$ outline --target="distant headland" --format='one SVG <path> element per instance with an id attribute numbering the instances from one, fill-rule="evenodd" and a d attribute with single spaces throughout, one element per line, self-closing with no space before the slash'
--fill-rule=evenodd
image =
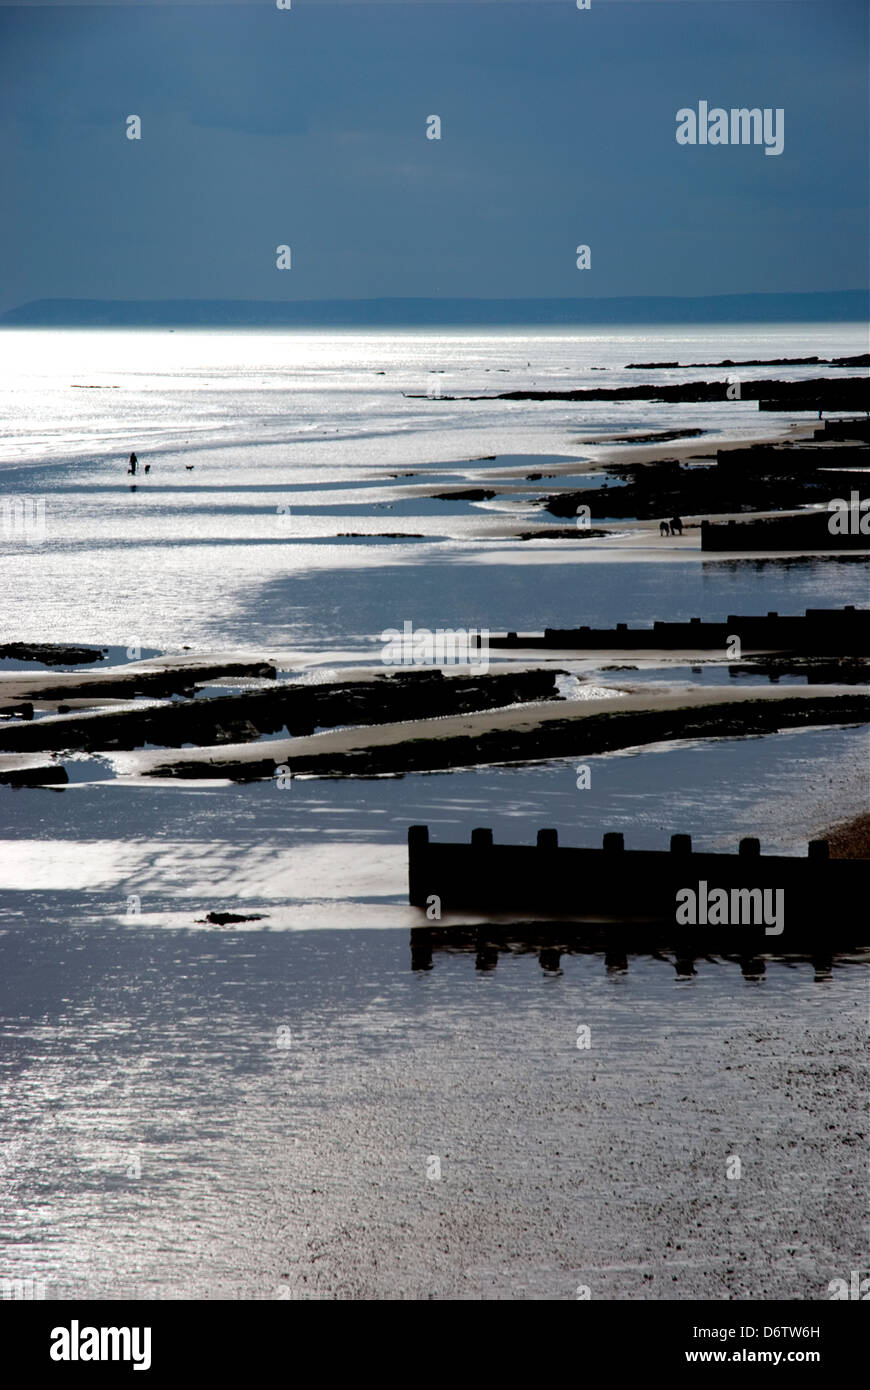
<path id="1" fill-rule="evenodd" d="M 89 326 L 135 327 L 156 326 L 301 327 L 553 326 L 580 327 L 595 325 L 818 322 L 862 322 L 868 320 L 870 293 L 867 289 L 822 292 L 729 294 L 701 297 L 640 296 L 601 298 L 399 298 L 261 301 L 251 300 L 131 300 L 45 299 L 32 301 L 0 314 L 0 326 Z"/>

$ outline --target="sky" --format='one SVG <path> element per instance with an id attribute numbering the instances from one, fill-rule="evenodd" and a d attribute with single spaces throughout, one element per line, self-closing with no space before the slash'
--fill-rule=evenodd
<path id="1" fill-rule="evenodd" d="M 579 11 L 574 0 L 394 0 L 390 3 L 255 0 L 245 4 L 122 4 L 0 4 L 0 162 L 5 209 L 0 228 L 0 312 L 35 299 L 313 299 L 412 296 L 531 297 L 713 294 L 862 288 L 868 284 L 868 44 L 865 0 L 600 0 Z M 763 145 L 680 145 L 676 139 L 678 109 L 712 106 L 783 109 L 783 153 L 766 156 Z M 141 140 L 126 138 L 130 114 L 141 119 Z M 277 269 L 277 246 L 290 246 L 290 269 Z M 427 139 L 427 118 L 438 115 L 442 139 Z M 589 246 L 589 269 L 577 269 L 577 246 Z"/>

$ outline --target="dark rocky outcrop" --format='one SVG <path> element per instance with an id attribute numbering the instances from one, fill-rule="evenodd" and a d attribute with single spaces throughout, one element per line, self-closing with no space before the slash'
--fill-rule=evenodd
<path id="1" fill-rule="evenodd" d="M 564 390 L 521 389 L 490 396 L 442 396 L 441 400 L 569 401 L 574 402 L 636 400 L 671 402 L 712 402 L 734 399 L 728 393 L 732 388 L 727 380 L 683 383 L 645 384 L 634 387 L 579 388 Z M 870 391 L 867 378 L 851 377 L 838 380 L 819 378 L 797 382 L 778 381 L 770 379 L 741 382 L 740 401 L 775 401 L 781 404 L 765 407 L 773 409 L 821 409 L 834 411 L 870 409 Z"/>
<path id="2" fill-rule="evenodd" d="M 27 695 L 31 700 L 108 699 L 130 699 L 140 695 L 155 698 L 183 695 L 193 696 L 197 684 L 229 678 L 276 679 L 276 667 L 262 661 L 246 662 L 232 661 L 143 668 L 135 665 L 107 670 L 104 674 L 78 674 L 66 682 L 27 676 Z M 0 682 L 0 714 L 8 713 L 20 700 L 3 705 L 3 686 Z"/>
<path id="3" fill-rule="evenodd" d="M 494 490 L 481 488 L 471 488 L 469 489 L 431 494 L 435 500 L 458 500 L 477 501 L 490 500 L 498 494 Z"/>
<path id="4" fill-rule="evenodd" d="M 364 725 L 465 713 L 517 703 L 558 698 L 555 671 L 510 671 L 502 673 L 445 677 L 438 668 L 374 676 L 371 680 L 319 685 L 281 684 L 274 689 L 201 699 L 142 709 L 42 719 L 31 725 L 10 725 L 0 729 L 0 747 L 11 751 L 135 749 L 146 743 L 179 748 L 185 743 L 208 745 L 254 741 L 263 734 L 281 733 L 285 727 L 291 736 L 310 735 L 315 729 L 358 724 Z"/>
<path id="5" fill-rule="evenodd" d="M 89 647 L 48 643 L 30 643 L 14 642 L 0 645 L 0 659 L 12 659 L 37 662 L 46 665 L 70 665 L 95 663 L 103 659 L 107 648 L 98 649 Z"/>
<path id="6" fill-rule="evenodd" d="M 845 694 L 752 701 L 717 701 L 709 705 L 647 710 L 615 710 L 576 719 L 532 721 L 526 726 L 434 738 L 417 738 L 357 749 L 297 755 L 287 761 L 292 773 L 325 776 L 365 776 L 530 761 L 589 755 L 664 740 L 711 737 L 736 737 L 773 732 L 785 728 L 841 723 L 864 723 L 870 720 L 870 694 Z M 252 762 L 229 759 L 211 762 L 175 760 L 149 768 L 145 775 L 184 778 L 228 778 L 245 782 L 274 776 L 277 763 L 273 756 Z"/>
<path id="7" fill-rule="evenodd" d="M 0 767 L 0 783 L 13 787 L 34 787 L 67 784 L 69 779 L 66 771 L 61 765 L 51 762 L 40 764 Z"/>
<path id="8" fill-rule="evenodd" d="M 225 925 L 264 920 L 268 914 L 250 914 L 246 915 L 228 912 L 209 911 L 203 919 L 197 919 L 197 922 L 204 922 L 217 925 Z"/>
<path id="9" fill-rule="evenodd" d="M 579 505 L 588 507 L 592 518 L 656 519 L 673 515 L 790 509 L 815 502 L 824 503 L 856 483 L 849 470 L 866 466 L 870 453 L 863 443 L 824 445 L 809 443 L 790 446 L 760 445 L 717 451 L 715 467 L 684 466 L 677 459 L 661 459 L 649 463 L 628 465 L 610 464 L 609 472 L 626 483 L 618 488 L 579 489 L 551 495 L 544 500 L 547 512 L 558 517 L 575 516 Z"/>
<path id="10" fill-rule="evenodd" d="M 626 369 L 682 368 L 687 369 L 703 368 L 779 366 L 822 365 L 846 367 L 850 368 L 870 365 L 870 354 L 837 357 L 830 359 L 822 359 L 815 355 L 803 357 L 766 359 L 748 359 L 740 361 L 725 359 L 717 362 L 683 363 L 667 361 L 626 364 Z"/>

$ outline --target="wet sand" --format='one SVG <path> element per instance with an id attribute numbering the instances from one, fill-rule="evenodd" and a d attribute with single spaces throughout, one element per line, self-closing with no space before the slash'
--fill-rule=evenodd
<path id="1" fill-rule="evenodd" d="M 8 1044 L 18 1115 L 5 1273 L 45 1277 L 50 1298 L 153 1298 L 575 1301 L 582 1285 L 593 1300 L 824 1300 L 829 1280 L 864 1267 L 864 1166 L 860 1144 L 864 994 L 859 966 L 842 963 L 816 981 L 810 964 L 769 962 L 764 975 L 746 980 L 735 962 L 699 960 L 697 976 L 679 981 L 669 961 L 632 957 L 627 973 L 606 970 L 600 955 L 566 958 L 562 974 L 545 975 L 533 956 L 503 957 L 495 971 L 475 971 L 473 955 L 446 953 L 430 972 L 410 972 L 407 934 L 383 931 L 239 933 L 227 928 L 184 933 L 90 930 L 103 970 L 90 970 L 80 932 L 49 924 L 41 932 L 41 980 L 20 979 Z M 33 949 L 18 932 L 6 942 L 11 967 Z M 577 1049 L 578 1025 L 589 1027 L 590 1047 Z M 126 1175 L 133 1153 L 142 1165 L 138 1179 Z"/>
<path id="2" fill-rule="evenodd" d="M 290 1297 L 574 1300 L 582 1284 L 594 1299 L 818 1299 L 840 1268 L 860 1267 L 863 1176 L 857 1113 L 862 1094 L 860 1071 L 849 1064 L 862 1034 L 860 991 L 851 977 L 834 990 L 812 985 L 812 969 L 771 964 L 764 984 L 743 982 L 735 965 L 702 963 L 699 977 L 680 986 L 667 963 L 633 961 L 627 977 L 607 979 L 600 957 L 569 961 L 563 979 L 544 981 L 534 959 L 498 964 L 509 980 L 476 979 L 479 1004 L 443 1036 L 436 1011 L 397 1054 L 349 1070 L 347 1097 L 331 1110 L 331 1134 L 303 1136 L 293 1166 L 297 1194 L 284 1247 Z M 737 1024 L 732 993 L 755 989 L 758 996 L 748 1032 Z M 592 1045 L 585 1053 L 575 1047 L 578 1022 L 590 1026 Z M 441 1181 L 425 1179 L 430 1155 L 441 1157 Z M 449 974 L 473 973 L 469 956 L 453 960 Z M 739 1182 L 725 1176 L 730 1155 L 742 1161 Z M 513 1019 L 497 1006 L 510 998 Z M 777 977 L 794 972 L 790 989 Z"/>

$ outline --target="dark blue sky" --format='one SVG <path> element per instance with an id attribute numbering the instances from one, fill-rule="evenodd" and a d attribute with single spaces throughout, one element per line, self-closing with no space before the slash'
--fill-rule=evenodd
<path id="1" fill-rule="evenodd" d="M 499 297 L 715 293 L 856 288 L 867 284 L 867 21 L 864 0 L 593 0 L 587 12 L 570 1 L 363 4 L 294 0 L 290 12 L 264 0 L 242 5 L 0 5 L 0 132 L 4 201 L 0 311 L 35 298 L 338 298 L 387 295 Z M 785 108 L 784 153 L 767 157 L 762 146 L 680 146 L 675 141 L 676 111 L 699 103 Z M 293 270 L 274 268 L 278 243 L 292 246 Z M 577 243 L 592 247 L 592 270 L 575 269 Z M 125 118 L 142 117 L 142 141 L 127 140 Z M 426 140 L 428 115 L 442 117 L 442 140 Z"/>

